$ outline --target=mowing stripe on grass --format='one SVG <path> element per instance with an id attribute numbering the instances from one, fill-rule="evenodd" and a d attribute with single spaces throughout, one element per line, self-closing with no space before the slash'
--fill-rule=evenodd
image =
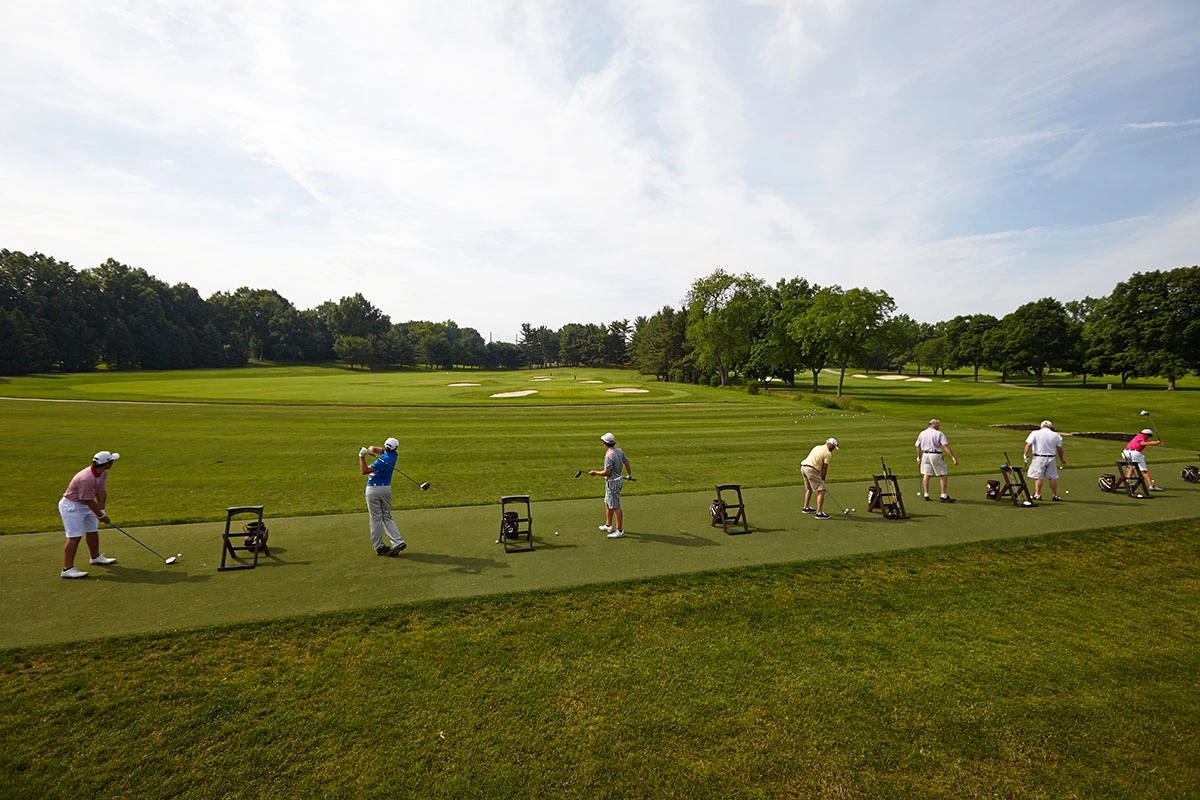
<path id="1" fill-rule="evenodd" d="M 369 546 L 366 513 L 272 520 L 267 508 L 272 556 L 251 572 L 218 573 L 223 522 L 138 528 L 133 533 L 161 552 L 184 553 L 178 565 L 165 566 L 111 530 L 101 534 L 105 552 L 120 559 L 115 567 L 86 567 L 93 577 L 69 582 L 58 577 L 62 533 L 0 537 L 0 648 L 288 617 L 344 609 L 378 607 L 425 600 L 497 594 L 684 573 L 1140 523 L 1200 517 L 1200 486 L 1184 485 L 1143 501 L 1081 488 L 1094 483 L 1093 469 L 1063 471 L 1063 484 L 1081 487 L 1067 503 L 1044 503 L 1029 509 L 983 499 L 983 482 L 952 506 L 907 497 L 911 519 L 893 522 L 866 512 L 865 483 L 845 483 L 832 487 L 838 498 L 858 507 L 856 514 L 821 521 L 799 514 L 803 491 L 797 487 L 752 488 L 744 492 L 752 535 L 726 536 L 708 523 L 712 492 L 627 497 L 627 536 L 611 542 L 595 528 L 603 519 L 600 499 L 533 502 L 535 552 L 506 555 L 497 543 L 500 505 L 410 510 L 397 516 L 409 548 L 399 558 L 377 558 Z"/>

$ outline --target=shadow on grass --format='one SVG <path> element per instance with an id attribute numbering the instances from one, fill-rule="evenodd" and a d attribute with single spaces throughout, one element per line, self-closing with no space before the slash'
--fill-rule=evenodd
<path id="1" fill-rule="evenodd" d="M 624 537 L 640 541 L 668 545 L 690 547 L 708 547 L 717 546 L 717 542 L 692 534 L 681 532 L 683 535 L 676 534 L 672 535 L 640 533 L 626 531 Z"/>
<path id="2" fill-rule="evenodd" d="M 205 582 L 211 579 L 211 574 L 196 575 L 183 572 L 171 565 L 164 565 L 160 568 L 152 569 L 133 568 L 118 564 L 107 567 L 103 573 L 96 571 L 90 573 L 99 580 L 126 583 L 142 583 L 164 585 Z"/>
<path id="3" fill-rule="evenodd" d="M 399 555 L 399 560 L 414 561 L 431 565 L 452 567 L 451 572 L 476 575 L 482 574 L 488 568 L 508 569 L 508 565 L 501 561 L 494 559 L 454 556 L 442 554 L 415 553 L 410 555 Z"/>

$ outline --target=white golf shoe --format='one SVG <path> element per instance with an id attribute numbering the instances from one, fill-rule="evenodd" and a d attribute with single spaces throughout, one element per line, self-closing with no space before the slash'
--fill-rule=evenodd
<path id="1" fill-rule="evenodd" d="M 615 531 L 612 527 L 608 525 L 603 524 L 598 526 L 598 530 L 608 533 Z"/>
<path id="2" fill-rule="evenodd" d="M 116 563 L 118 559 L 107 557 L 102 554 L 100 556 L 90 559 L 89 562 L 92 565 L 110 565 Z"/>
<path id="3" fill-rule="evenodd" d="M 81 571 L 72 566 L 71 568 L 62 570 L 61 577 L 65 579 L 78 579 L 87 577 L 89 573 L 84 571 Z"/>
<path id="4" fill-rule="evenodd" d="M 607 534 L 607 539 L 616 539 L 624 537 L 624 532 L 618 529 L 611 532 Z"/>

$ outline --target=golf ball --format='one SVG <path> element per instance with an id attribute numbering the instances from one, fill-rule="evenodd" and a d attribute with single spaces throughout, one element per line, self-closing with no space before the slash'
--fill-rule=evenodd
<path id="1" fill-rule="evenodd" d="M 852 508 L 851 510 L 852 512 L 856 512 L 856 508 Z"/>
<path id="2" fill-rule="evenodd" d="M 555 536 L 558 536 L 560 532 L 556 531 L 554 533 Z"/>
<path id="3" fill-rule="evenodd" d="M 1068 489 L 1067 491 L 1066 489 L 1065 494 L 1069 494 L 1070 493 Z"/>
<path id="4" fill-rule="evenodd" d="M 500 540 L 498 539 L 494 541 L 496 542 L 494 543 L 500 543 Z"/>

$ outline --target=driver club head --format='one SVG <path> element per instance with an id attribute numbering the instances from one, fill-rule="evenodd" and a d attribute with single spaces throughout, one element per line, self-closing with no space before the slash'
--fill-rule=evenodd
<path id="1" fill-rule="evenodd" d="M 427 491 L 431 487 L 430 486 L 429 482 L 424 482 L 419 485 L 419 486 L 422 491 Z"/>
<path id="2" fill-rule="evenodd" d="M 168 565 L 174 564 L 181 556 L 183 554 L 178 554 L 175 556 L 166 558 L 164 561 L 165 564 Z"/>
<path id="3" fill-rule="evenodd" d="M 575 476 L 573 477 L 577 478 L 581 476 L 583 471 L 582 470 L 578 470 L 575 474 Z"/>

